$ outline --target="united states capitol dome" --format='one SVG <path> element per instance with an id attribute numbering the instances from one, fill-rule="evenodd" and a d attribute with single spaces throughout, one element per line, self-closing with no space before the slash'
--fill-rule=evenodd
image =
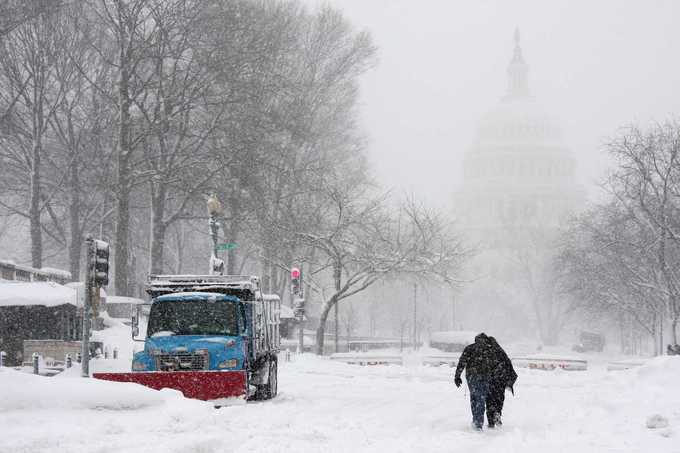
<path id="1" fill-rule="evenodd" d="M 521 51 L 519 32 L 515 31 L 515 46 L 513 56 L 508 67 L 508 86 L 506 95 L 496 107 L 484 115 L 479 122 L 473 147 L 478 148 L 487 145 L 506 145 L 514 143 L 541 143 L 546 145 L 562 146 L 562 130 L 556 119 L 534 98 L 530 95 L 528 85 L 528 66 L 525 62 Z"/>
<path id="2" fill-rule="evenodd" d="M 475 139 L 475 146 L 482 146 L 488 144 L 506 144 L 510 142 L 537 142 L 549 145 L 562 145 L 562 131 L 557 121 L 542 108 L 531 98 L 525 99 L 505 100 L 499 104 L 497 108 L 484 115 L 480 120 Z"/>
<path id="3" fill-rule="evenodd" d="M 528 91 L 528 67 L 522 55 L 519 32 L 515 31 L 514 52 L 507 69 L 508 83 L 507 91 L 494 108 L 481 118 L 473 142 L 465 155 L 463 166 L 463 186 L 456 198 L 456 212 L 464 227 L 486 238 L 506 238 L 509 227 L 554 228 L 560 225 L 577 203 L 579 190 L 575 180 L 575 159 L 563 141 L 563 134 L 559 124 Z"/>

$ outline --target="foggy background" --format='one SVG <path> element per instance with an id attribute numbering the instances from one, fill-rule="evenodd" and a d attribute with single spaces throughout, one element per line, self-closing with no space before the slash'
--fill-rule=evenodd
<path id="1" fill-rule="evenodd" d="M 680 75 L 677 53 L 680 31 L 676 25 L 680 4 L 673 1 L 505 1 L 484 1 L 334 0 L 329 4 L 341 9 L 355 26 L 369 30 L 378 48 L 379 65 L 362 78 L 362 114 L 370 139 L 369 154 L 375 175 L 385 186 L 418 193 L 440 206 L 449 207 L 453 193 L 462 180 L 461 166 L 464 153 L 471 144 L 478 120 L 487 111 L 496 106 L 506 89 L 506 69 L 512 54 L 514 28 L 520 28 L 522 52 L 529 67 L 529 91 L 562 124 L 565 142 L 577 159 L 577 177 L 592 199 L 596 192 L 595 186 L 605 169 L 607 161 L 600 148 L 622 126 L 631 122 L 660 121 L 674 114 L 680 104 L 680 94 L 676 88 Z M 323 4 L 322 0 L 306 0 L 310 4 Z"/>
<path id="2" fill-rule="evenodd" d="M 680 31 L 675 23 L 680 11 L 680 4 L 674 1 L 636 2 L 604 1 L 489 1 L 471 2 L 392 0 L 302 0 L 312 16 L 328 3 L 342 14 L 353 32 L 367 31 L 376 50 L 376 64 L 364 74 L 362 70 L 347 80 L 360 85 L 358 108 L 360 136 L 367 136 L 368 147 L 356 150 L 361 162 L 365 153 L 370 166 L 365 176 L 359 168 L 366 193 L 347 197 L 361 199 L 389 191 L 396 199 L 412 195 L 442 216 L 441 221 L 451 225 L 455 194 L 462 184 L 463 156 L 470 150 L 481 116 L 497 107 L 506 93 L 508 64 L 513 54 L 515 28 L 520 30 L 523 59 L 528 65 L 529 93 L 562 127 L 564 144 L 576 159 L 576 178 L 590 202 L 604 198 L 598 187 L 608 169 L 613 168 L 603 146 L 625 126 L 634 122 L 646 128 L 651 122 L 673 119 L 680 100 L 676 87 L 680 76 L 680 66 L 676 57 Z M 387 279 L 339 304 L 338 330 L 344 335 L 397 336 L 424 341 L 431 331 L 453 329 L 483 330 L 498 325 L 515 339 L 535 339 L 536 332 L 526 328 L 532 324 L 531 314 L 509 306 L 503 297 L 490 296 L 474 316 L 470 316 L 472 305 L 457 305 L 459 292 L 436 284 L 420 284 L 414 292 L 416 277 Z M 200 190 L 192 205 L 197 213 L 177 230 L 177 249 L 182 249 L 180 238 L 189 241 L 182 270 L 188 273 L 204 273 L 210 246 L 203 205 L 205 196 L 216 188 L 224 202 L 234 187 L 221 183 Z M 141 194 L 131 219 L 137 260 L 130 265 L 138 294 L 149 270 L 150 223 L 147 201 Z M 8 215 L 0 225 L 0 258 L 30 264 L 30 243 L 26 220 Z M 280 258 L 276 289 L 289 304 L 285 267 L 300 256 L 288 250 Z M 44 258 L 47 266 L 67 267 L 65 250 L 47 245 Z M 570 343 L 587 318 L 575 316 L 562 341 Z M 241 257 L 244 273 L 261 273 L 258 258 Z M 338 140 L 337 156 L 352 156 L 350 142 Z M 109 241 L 114 231 L 113 219 L 105 221 L 100 235 Z M 310 294 L 308 309 L 317 313 L 321 306 L 320 296 Z M 249 223 L 234 228 L 246 237 L 255 230 Z M 237 121 L 231 136 L 236 143 L 244 135 Z M 303 221 L 290 227 L 296 233 L 315 222 Z M 256 239 L 247 237 L 242 241 L 260 247 Z M 513 313 L 514 320 L 503 315 L 503 310 Z M 329 276 L 322 273 L 324 285 L 330 282 Z M 341 163 L 334 155 L 328 162 Z M 338 174 L 350 174 L 344 167 Z M 268 145 L 262 149 L 278 149 Z"/>

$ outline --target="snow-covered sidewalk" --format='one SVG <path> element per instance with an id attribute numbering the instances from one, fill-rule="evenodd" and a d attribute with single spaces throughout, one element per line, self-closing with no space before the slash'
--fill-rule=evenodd
<path id="1" fill-rule="evenodd" d="M 3 369 L 0 374 L 0 452 L 353 452 L 525 452 L 650 452 L 669 453 L 680 452 L 680 357 L 659 358 L 635 370 L 607 372 L 602 368 L 581 372 L 521 370 L 515 397 L 508 395 L 504 416 L 505 426 L 500 430 L 475 433 L 469 427 L 470 416 L 467 392 L 452 385 L 452 369 L 442 367 L 360 366 L 338 363 L 307 355 L 292 363 L 281 363 L 278 398 L 271 401 L 217 409 L 206 403 L 185 399 L 173 391 L 156 392 L 134 385 L 77 378 L 77 373 L 50 378 L 34 376 Z M 648 417 L 659 414 L 661 419 L 650 419 L 657 428 L 647 428 Z"/>

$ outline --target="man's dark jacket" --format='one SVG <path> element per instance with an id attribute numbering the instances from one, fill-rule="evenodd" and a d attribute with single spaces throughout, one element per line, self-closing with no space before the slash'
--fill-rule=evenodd
<path id="1" fill-rule="evenodd" d="M 514 395 L 513 387 L 518 376 L 514 369 L 514 368 L 510 359 L 502 348 L 497 342 L 494 337 L 487 337 L 496 356 L 497 365 L 492 374 L 492 387 L 496 386 L 502 389 L 509 388 Z"/>
<path id="2" fill-rule="evenodd" d="M 482 333 L 475 337 L 475 342 L 465 347 L 461 356 L 458 362 L 454 378 L 459 379 L 463 370 L 466 369 L 466 379 L 470 380 L 471 378 L 482 377 L 490 379 L 494 371 L 500 363 L 497 350 L 496 350 L 486 334 Z"/>

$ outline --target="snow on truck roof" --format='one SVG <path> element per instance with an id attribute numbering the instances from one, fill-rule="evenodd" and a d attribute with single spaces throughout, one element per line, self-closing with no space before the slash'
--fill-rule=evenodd
<path id="1" fill-rule="evenodd" d="M 215 298 L 215 300 L 221 300 L 236 301 L 240 300 L 235 296 L 227 295 L 219 293 L 207 292 L 182 292 L 178 293 L 173 293 L 160 296 L 156 297 L 153 301 L 162 301 L 185 300 L 198 300 L 208 298 Z"/>
<path id="2" fill-rule="evenodd" d="M 255 291 L 259 289 L 259 280 L 256 276 L 234 275 L 150 275 L 146 290 L 148 293 L 172 291 L 179 287 L 185 291 L 194 292 L 217 290 L 228 288 Z"/>
<path id="3" fill-rule="evenodd" d="M 81 306 L 78 302 L 76 290 L 53 282 L 31 282 L 9 281 L 0 281 L 0 306 L 41 306 L 52 307 L 67 304 L 75 306 Z"/>

